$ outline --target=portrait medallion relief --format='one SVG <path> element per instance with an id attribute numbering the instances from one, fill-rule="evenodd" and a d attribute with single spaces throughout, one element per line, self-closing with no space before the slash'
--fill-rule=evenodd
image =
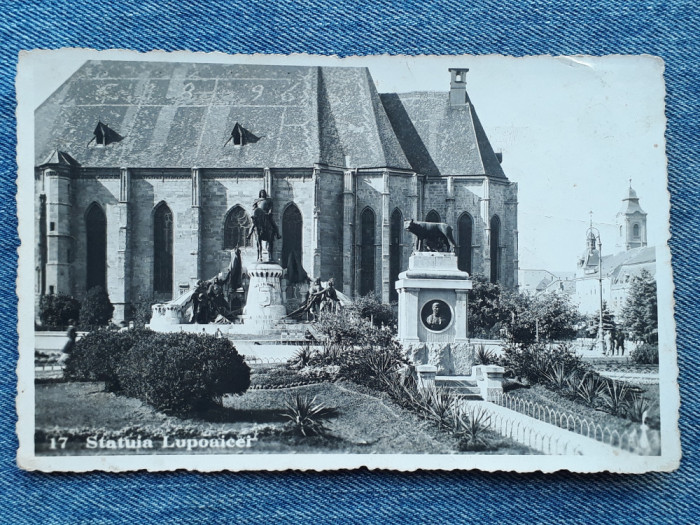
<path id="1" fill-rule="evenodd" d="M 423 307 L 421 311 L 421 320 L 424 326 L 429 330 L 435 332 L 441 332 L 447 329 L 450 325 L 452 318 L 452 313 L 450 307 L 443 300 L 429 300 Z"/>

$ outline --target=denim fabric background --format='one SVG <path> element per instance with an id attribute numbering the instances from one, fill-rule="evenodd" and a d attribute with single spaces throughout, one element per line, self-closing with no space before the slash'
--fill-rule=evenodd
<path id="1" fill-rule="evenodd" d="M 511 523 L 685 523 L 698 521 L 698 390 L 692 382 L 700 377 L 693 341 L 697 340 L 700 311 L 693 302 L 699 276 L 697 267 L 698 243 L 698 125 L 700 121 L 698 41 L 700 30 L 697 1 L 552 0 L 544 2 L 516 2 L 505 8 L 499 0 L 414 1 L 410 2 L 313 0 L 309 2 L 242 0 L 226 2 L 144 0 L 75 2 L 58 0 L 48 1 L 1 2 L 0 99 L 0 204 L 1 281 L 0 438 L 0 523 L 220 522 L 224 523 L 323 522 L 442 522 L 461 521 Z M 194 474 L 184 473 L 110 475 L 106 474 L 50 475 L 19 472 L 15 465 L 16 325 L 15 271 L 17 239 L 15 209 L 15 78 L 17 55 L 21 49 L 70 47 L 220 51 L 238 53 L 395 54 L 575 54 L 646 53 L 662 56 L 666 63 L 669 177 L 672 200 L 672 238 L 682 407 L 680 421 L 684 457 L 680 472 L 640 476 L 443 473 L 398 474 L 386 472 Z"/>

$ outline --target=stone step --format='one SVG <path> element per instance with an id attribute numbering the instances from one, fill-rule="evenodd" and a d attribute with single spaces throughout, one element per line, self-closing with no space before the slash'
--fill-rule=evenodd
<path id="1" fill-rule="evenodd" d="M 456 394 L 466 399 L 482 399 L 480 389 L 477 385 L 476 381 L 469 376 L 436 376 L 436 386 L 443 388 L 448 391 Z"/>

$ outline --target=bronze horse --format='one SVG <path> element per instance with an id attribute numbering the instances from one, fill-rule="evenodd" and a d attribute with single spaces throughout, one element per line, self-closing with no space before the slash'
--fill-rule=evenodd
<path id="1" fill-rule="evenodd" d="M 257 260 L 263 263 L 263 256 L 262 243 L 264 240 L 267 244 L 268 258 L 270 259 L 272 255 L 274 247 L 274 240 L 282 238 L 272 216 L 272 199 L 268 197 L 265 190 L 261 190 L 259 194 L 259 198 L 253 203 L 252 224 L 247 237 L 249 240 L 255 231 L 256 236 L 257 254 Z"/>

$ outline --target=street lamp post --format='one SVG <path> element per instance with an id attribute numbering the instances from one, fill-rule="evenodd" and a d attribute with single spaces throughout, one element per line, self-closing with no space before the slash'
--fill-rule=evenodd
<path id="1" fill-rule="evenodd" d="M 602 244 L 600 231 L 592 225 L 592 213 L 589 227 L 587 233 L 587 238 L 594 242 L 591 243 L 593 248 L 597 241 L 598 255 L 598 271 L 599 293 L 599 318 L 597 338 L 597 345 L 602 354 L 605 350 L 604 345 L 603 312 L 603 307 L 604 303 L 603 298 L 603 286 L 602 263 Z"/>

